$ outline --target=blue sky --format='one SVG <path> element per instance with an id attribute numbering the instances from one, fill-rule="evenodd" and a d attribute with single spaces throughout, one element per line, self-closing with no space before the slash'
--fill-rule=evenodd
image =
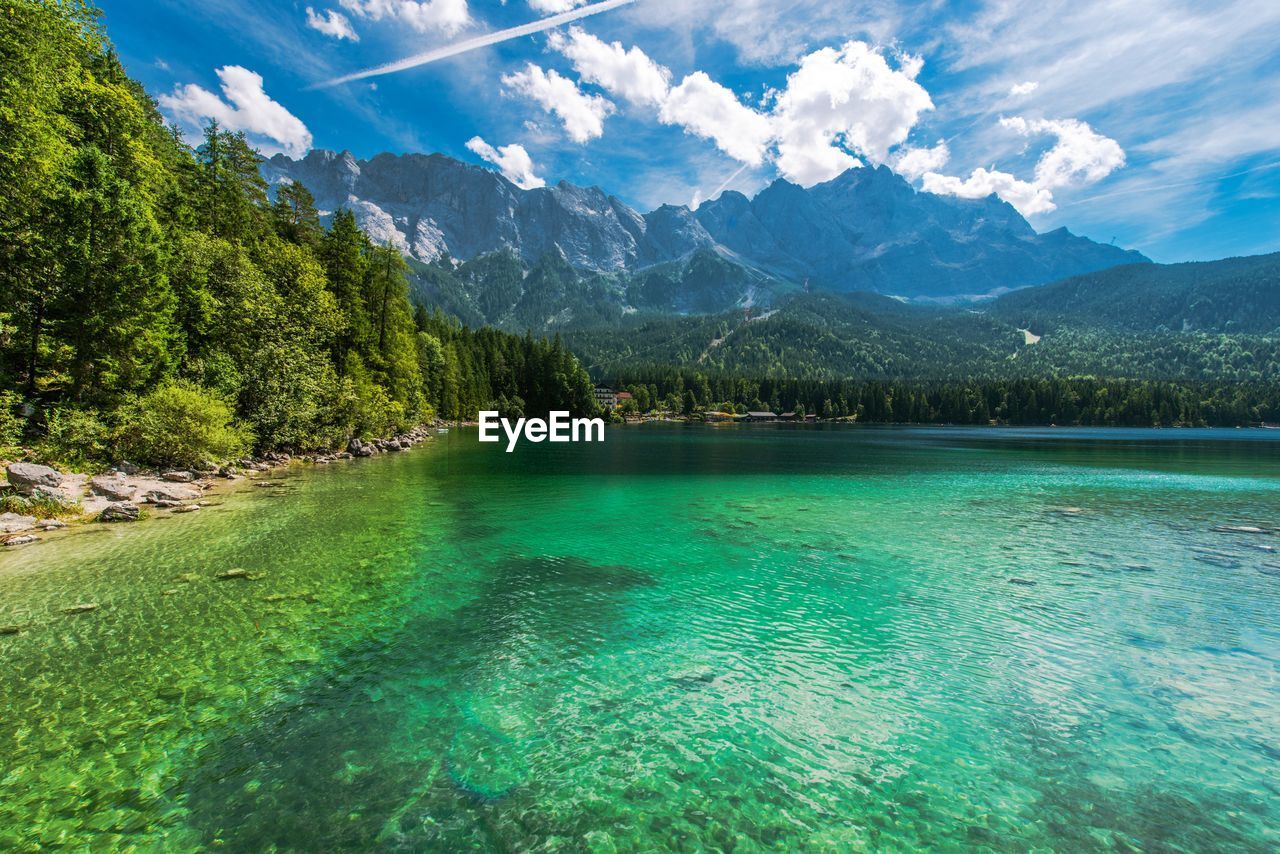
<path id="1" fill-rule="evenodd" d="M 525 187 L 562 180 L 602 187 L 644 211 L 663 203 L 692 204 L 729 187 L 751 194 L 780 176 L 808 186 L 858 163 L 886 163 L 923 189 L 970 196 L 996 192 L 1021 210 L 1040 231 L 1065 225 L 1077 233 L 1139 249 L 1158 261 L 1199 260 L 1280 249 L 1280 3 L 1252 0 L 1209 4 L 1161 0 L 1045 0 L 1041 2 L 890 2 L 886 0 L 611 1 L 598 13 L 590 0 L 313 0 L 298 3 L 267 0 L 100 0 L 109 33 L 131 73 L 142 81 L 172 120 L 191 129 L 211 115 L 245 131 L 264 151 L 349 150 L 359 157 L 389 152 L 437 151 L 499 169 Z M 428 51 L 473 40 L 575 9 L 595 14 L 415 67 L 330 86 L 328 81 Z"/>

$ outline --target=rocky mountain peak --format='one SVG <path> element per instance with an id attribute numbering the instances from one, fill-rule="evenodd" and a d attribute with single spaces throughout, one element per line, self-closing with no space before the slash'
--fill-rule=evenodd
<path id="1" fill-rule="evenodd" d="M 323 211 L 351 208 L 366 230 L 426 262 L 447 254 L 463 261 L 509 247 L 529 265 L 554 250 L 576 269 L 606 273 L 635 270 L 687 258 L 699 249 L 710 249 L 769 276 L 841 291 L 868 290 L 911 297 L 980 294 L 1035 284 L 1146 258 L 1060 230 L 1040 235 L 1010 205 L 996 198 L 961 199 L 920 192 L 886 166 L 860 166 L 809 189 L 779 178 L 752 198 L 731 190 L 693 210 L 681 205 L 664 205 L 644 215 L 599 187 L 581 187 L 565 181 L 525 192 L 494 171 L 438 154 L 380 155 L 365 161 L 349 154 L 315 150 L 299 161 L 278 155 L 262 162 L 269 183 L 295 179 L 308 186 Z"/>

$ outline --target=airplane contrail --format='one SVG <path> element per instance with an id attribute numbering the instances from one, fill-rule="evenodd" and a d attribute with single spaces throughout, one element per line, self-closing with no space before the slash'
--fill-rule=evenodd
<path id="1" fill-rule="evenodd" d="M 342 76 L 312 85 L 310 89 L 326 88 L 357 80 L 394 73 L 437 61 L 477 49 L 549 29 L 575 20 L 607 11 L 636 2 L 636 0 L 603 0 L 570 11 L 543 18 L 533 22 L 489 33 L 467 40 L 420 53 L 406 58 Z"/>

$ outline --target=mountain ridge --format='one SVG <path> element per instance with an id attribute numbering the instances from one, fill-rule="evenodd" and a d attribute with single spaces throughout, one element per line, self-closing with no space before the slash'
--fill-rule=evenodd
<path id="1" fill-rule="evenodd" d="M 952 298 L 1002 292 L 1122 264 L 1148 262 L 1141 253 L 1091 241 L 1062 229 L 1039 234 L 1008 204 L 996 198 L 962 199 L 919 191 L 886 167 L 857 167 L 809 189 L 778 179 L 751 198 L 730 190 L 692 210 L 684 205 L 665 205 L 643 214 L 599 187 L 582 187 L 566 182 L 524 191 L 493 170 L 437 154 L 382 154 L 360 161 L 349 153 L 314 150 L 298 161 L 279 154 L 262 162 L 262 172 L 272 186 L 293 179 L 308 187 L 323 211 L 349 207 L 376 241 L 394 244 L 407 256 L 426 263 L 446 256 L 463 261 L 509 248 L 530 266 L 549 252 L 561 252 L 572 267 L 598 274 L 629 273 L 680 260 L 704 249 L 772 278 L 839 291 L 868 290 L 910 298 Z"/>

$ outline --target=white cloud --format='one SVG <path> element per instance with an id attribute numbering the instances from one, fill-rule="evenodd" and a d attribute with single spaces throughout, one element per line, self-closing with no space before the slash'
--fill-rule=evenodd
<path id="1" fill-rule="evenodd" d="M 1036 183 L 1050 189 L 1095 183 L 1125 164 L 1125 153 L 1116 141 L 1095 132 L 1087 123 L 1074 119 L 1052 120 L 1039 119 L 1029 120 L 1019 117 L 1001 118 L 1001 125 L 1022 135 L 1051 134 L 1057 138 L 1056 144 L 1041 157 L 1036 167 Z"/>
<path id="2" fill-rule="evenodd" d="M 662 122 L 682 126 L 686 131 L 711 140 L 724 152 L 740 162 L 756 165 L 762 163 L 773 133 L 769 118 L 743 105 L 731 90 L 716 82 L 703 72 L 697 71 L 685 77 L 680 85 L 671 90 L 658 115 Z"/>
<path id="3" fill-rule="evenodd" d="M 284 152 L 296 158 L 304 154 L 312 147 L 312 136 L 303 122 L 265 93 L 261 75 L 239 66 L 226 66 L 217 71 L 225 101 L 217 95 L 195 84 L 176 87 L 172 94 L 159 96 L 158 103 L 176 119 L 199 125 L 213 119 L 228 131 L 244 131 L 265 153 Z"/>
<path id="4" fill-rule="evenodd" d="M 502 81 L 505 86 L 530 98 L 542 106 L 544 110 L 554 114 L 560 118 L 569 137 L 575 142 L 584 143 L 603 134 L 603 121 L 614 109 L 613 103 L 602 97 L 582 92 L 575 81 L 564 77 L 554 70 L 546 71 L 530 62 L 524 70 L 503 77 Z"/>
<path id="5" fill-rule="evenodd" d="M 547 14 L 562 13 L 585 4 L 589 0 L 529 0 L 530 7 L 539 12 Z"/>
<path id="6" fill-rule="evenodd" d="M 1074 119 L 1053 120 L 1010 117 L 1000 119 L 1000 125 L 1025 137 L 1048 133 L 1056 137 L 1056 143 L 1039 158 L 1032 181 L 1021 180 L 1009 173 L 993 169 L 976 168 L 967 179 L 943 175 L 931 170 L 923 175 L 923 187 L 926 191 L 969 198 L 980 198 L 994 193 L 1026 215 L 1051 212 L 1057 208 L 1052 193 L 1061 188 L 1089 185 L 1101 180 L 1125 164 L 1125 153 L 1116 141 L 1098 134 L 1087 123 Z"/>
<path id="7" fill-rule="evenodd" d="M 373 21 L 386 19 L 400 21 L 420 33 L 439 32 L 449 36 L 455 34 L 471 22 L 467 0 L 425 0 L 421 2 L 414 0 L 340 0 L 340 5 L 357 16 Z"/>
<path id="8" fill-rule="evenodd" d="M 922 65 L 919 57 L 901 57 L 896 68 L 891 67 L 882 54 L 864 42 L 852 40 L 839 49 L 824 48 L 803 56 L 798 69 L 789 76 L 786 87 L 776 98 L 774 117 L 778 139 L 778 169 L 787 177 L 805 186 L 825 181 L 858 164 L 858 156 L 874 163 L 885 163 L 892 148 L 903 143 L 923 112 L 934 107 L 926 90 L 914 80 Z"/>
<path id="9" fill-rule="evenodd" d="M 545 186 L 545 181 L 535 174 L 531 157 L 522 145 L 514 144 L 503 146 L 496 149 L 477 135 L 466 143 L 466 147 L 484 160 L 498 167 L 502 175 L 522 189 L 528 190 Z"/>
<path id="10" fill-rule="evenodd" d="M 1056 208 L 1049 190 L 1019 179 L 1009 173 L 993 169 L 976 168 L 967 179 L 930 172 L 923 175 L 923 189 L 928 192 L 965 198 L 982 198 L 994 194 L 1012 205 L 1025 215 L 1029 215 L 1051 211 Z"/>
<path id="11" fill-rule="evenodd" d="M 341 40 L 359 41 L 359 37 L 352 27 L 348 18 L 344 15 L 334 10 L 326 10 L 322 13 L 316 13 L 312 7 L 305 8 L 307 26 L 331 37 Z"/>
<path id="12" fill-rule="evenodd" d="M 936 172 L 944 167 L 950 158 L 950 150 L 944 140 L 939 140 L 935 146 L 927 148 L 923 147 L 903 146 L 896 150 L 888 162 L 894 170 L 910 180 L 918 179 L 928 172 Z"/>
<path id="13" fill-rule="evenodd" d="M 699 70 L 689 74 L 673 89 L 670 84 L 671 72 L 636 47 L 625 49 L 618 41 L 610 44 L 575 27 L 566 35 L 551 35 L 549 46 L 570 59 L 581 78 L 635 104 L 657 106 L 659 120 L 713 141 L 722 152 L 747 165 L 761 165 L 777 142 L 777 168 L 789 179 L 808 185 L 831 179 L 865 158 L 874 163 L 886 162 L 892 149 L 902 144 L 918 121 L 920 113 L 934 107 L 927 92 L 914 80 L 924 63 L 918 56 L 900 55 L 895 69 L 880 52 L 863 42 L 851 41 L 839 49 L 823 48 L 804 57 L 782 91 L 767 91 L 760 106 L 773 105 L 768 113 L 744 105 L 735 93 Z M 922 161 L 919 153 L 906 162 L 920 174 L 945 162 L 936 159 L 946 148 L 932 152 L 932 160 Z"/>
<path id="14" fill-rule="evenodd" d="M 1009 90 L 1009 96 L 1024 96 L 1030 94 L 1040 87 L 1039 81 L 1027 81 L 1012 86 Z"/>
<path id="15" fill-rule="evenodd" d="M 575 26 L 570 29 L 567 37 L 557 31 L 548 38 L 551 48 L 567 57 L 583 80 L 596 84 L 634 103 L 660 105 L 665 101 L 670 90 L 671 71 L 654 61 L 636 46 L 626 51 L 619 42 L 607 43 Z"/>

